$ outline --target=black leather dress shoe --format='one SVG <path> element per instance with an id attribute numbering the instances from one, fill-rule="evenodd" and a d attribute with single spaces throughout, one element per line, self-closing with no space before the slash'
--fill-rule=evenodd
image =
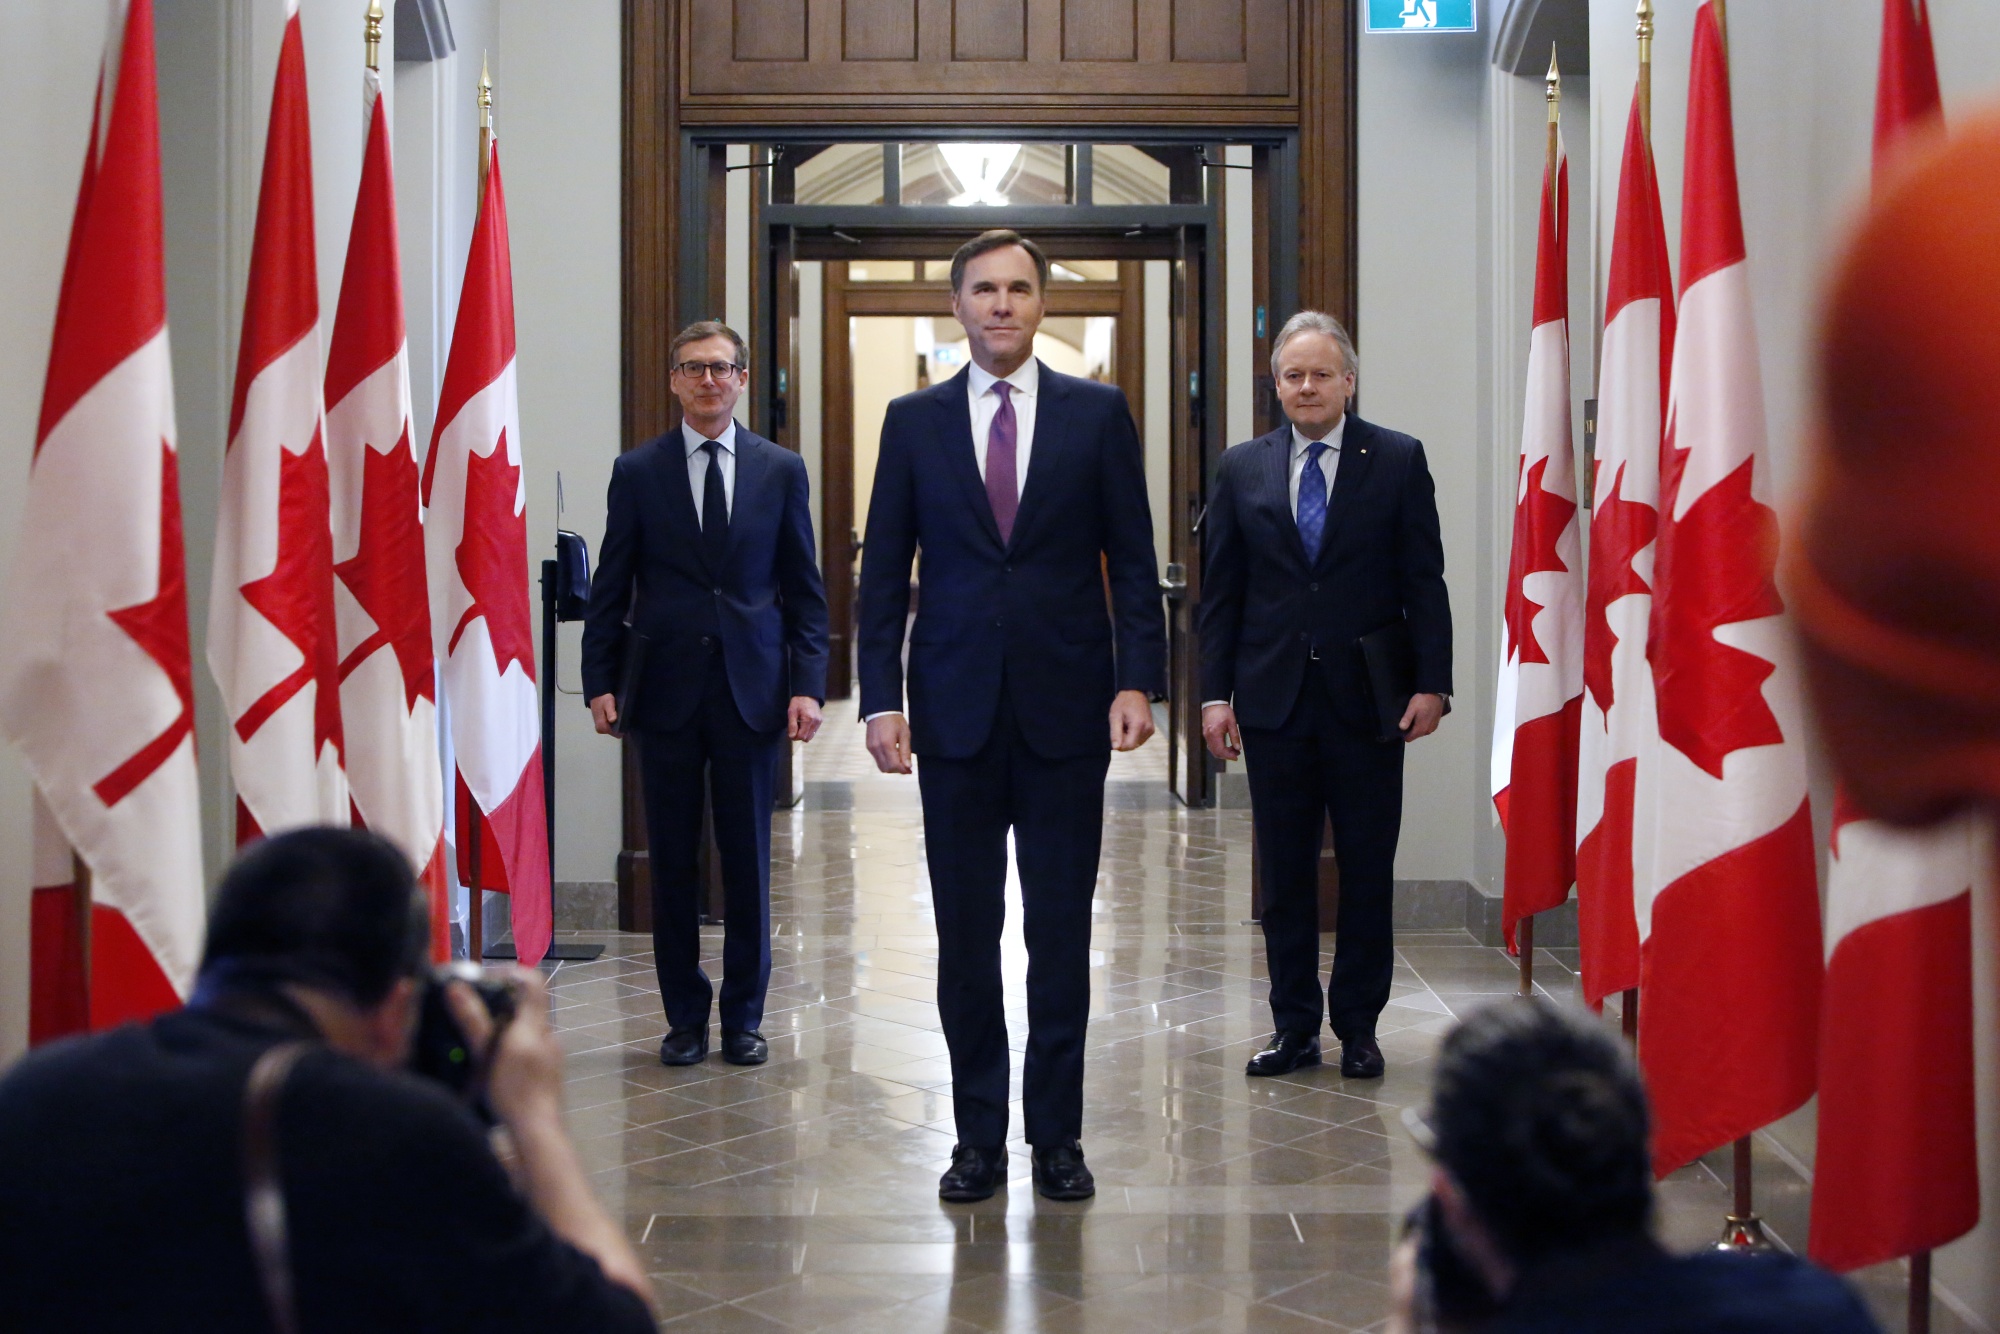
<path id="1" fill-rule="evenodd" d="M 1344 1078 L 1367 1079 L 1383 1077 L 1385 1065 L 1383 1056 L 1374 1036 L 1361 1036 L 1343 1040 L 1341 1066 L 1341 1073 Z"/>
<path id="2" fill-rule="evenodd" d="M 724 1060 L 730 1064 L 742 1066 L 761 1065 L 768 1060 L 768 1043 L 761 1034 L 754 1030 L 723 1030 L 721 1037 L 721 1053 Z"/>
<path id="3" fill-rule="evenodd" d="M 1274 1034 L 1267 1046 L 1250 1059 L 1245 1069 L 1248 1076 L 1274 1076 L 1286 1074 L 1302 1067 L 1319 1066 L 1322 1058 L 1318 1036 L 1311 1034 L 1281 1031 Z"/>
<path id="4" fill-rule="evenodd" d="M 661 1064 L 668 1066 L 688 1066 L 698 1064 L 706 1057 L 708 1046 L 706 1027 L 700 1029 L 690 1028 L 674 1029 L 663 1039 L 660 1049 Z"/>
<path id="5" fill-rule="evenodd" d="M 990 1198 L 1006 1179 L 1006 1152 L 1004 1148 L 986 1149 L 960 1144 L 954 1147 L 951 1167 L 940 1177 L 939 1198 L 949 1202 L 974 1202 Z"/>
<path id="6" fill-rule="evenodd" d="M 1079 1142 L 1071 1140 L 1044 1147 L 1034 1147 L 1032 1154 L 1032 1175 L 1036 1192 L 1047 1198 L 1060 1201 L 1071 1201 L 1091 1198 L 1095 1192 L 1094 1178 L 1085 1162 Z"/>

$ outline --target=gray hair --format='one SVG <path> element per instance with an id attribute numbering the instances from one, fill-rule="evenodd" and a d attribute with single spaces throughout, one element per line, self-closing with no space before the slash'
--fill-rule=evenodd
<path id="1" fill-rule="evenodd" d="M 1271 355 L 1271 371 L 1274 378 L 1278 375 L 1279 357 L 1286 343 L 1296 336 L 1306 333 L 1319 333 L 1332 339 L 1341 350 L 1347 371 L 1358 373 L 1358 359 L 1352 339 L 1340 321 L 1328 314 L 1313 310 L 1301 310 L 1290 317 L 1281 328 L 1273 343 Z"/>

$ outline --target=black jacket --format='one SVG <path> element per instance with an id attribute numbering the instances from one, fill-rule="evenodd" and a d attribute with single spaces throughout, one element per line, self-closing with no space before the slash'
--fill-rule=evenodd
<path id="1" fill-rule="evenodd" d="M 682 434 L 679 427 L 617 458 L 608 489 L 606 528 L 593 581 L 582 644 L 582 676 L 585 700 L 618 690 L 628 615 L 633 629 L 650 640 L 633 710 L 637 730 L 666 730 L 685 724 L 700 701 L 712 641 L 718 640 L 734 698 L 746 724 L 758 732 L 783 728 L 790 697 L 802 695 L 824 700 L 828 650 L 828 609 L 815 554 L 806 469 L 801 457 L 737 425 L 735 479 L 727 549 L 721 569 L 711 568 L 702 540 L 698 504 L 690 486 Z"/>
<path id="2" fill-rule="evenodd" d="M 908 709 L 917 754 L 963 759 L 980 751 L 990 733 L 1004 682 L 1026 741 L 1043 758 L 1077 757 L 1109 750 L 1108 711 L 1115 692 L 1132 688 L 1157 698 L 1165 688 L 1165 631 L 1140 443 L 1123 393 L 1114 387 L 1057 373 L 1041 365 L 1030 465 L 1010 542 L 1003 547 L 973 450 L 966 372 L 893 401 L 887 410 L 870 506 L 860 585 L 858 662 L 863 716 L 904 709 L 903 646 L 913 559 L 921 548 L 921 603 L 909 636 Z"/>
<path id="3" fill-rule="evenodd" d="M 1203 701 L 1232 700 L 1241 726 L 1277 729 L 1290 714 L 1315 649 L 1337 711 L 1355 726 L 1373 730 L 1373 708 L 1358 643 L 1360 637 L 1400 620 L 1408 620 L 1417 659 L 1416 691 L 1446 695 L 1452 691 L 1452 633 L 1434 488 L 1420 441 L 1348 416 L 1320 552 L 1308 561 L 1289 495 L 1290 424 L 1224 452 L 1205 515 L 1199 631 Z"/>

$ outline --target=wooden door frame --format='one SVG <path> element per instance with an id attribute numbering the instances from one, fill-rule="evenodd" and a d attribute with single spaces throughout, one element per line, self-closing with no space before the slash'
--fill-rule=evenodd
<path id="1" fill-rule="evenodd" d="M 924 110 L 915 138 L 957 129 L 1012 134 L 1021 126 L 1063 124 L 1105 142 L 1129 141 L 1161 127 L 1212 127 L 1220 139 L 1264 129 L 1285 132 L 1268 204 L 1258 220 L 1297 218 L 1296 245 L 1269 241 L 1269 268 L 1296 307 L 1331 311 L 1356 332 L 1358 213 L 1356 200 L 1358 27 L 1355 0 L 1301 0 L 1295 8 L 1293 97 L 1281 105 L 1222 108 L 1212 99 L 1164 100 L 1139 112 L 1128 106 L 989 102 Z M 766 127 L 799 131 L 836 122 L 886 138 L 912 118 L 906 106 L 759 107 L 749 113 L 687 103 L 683 86 L 684 12 L 694 0 L 622 0 L 621 449 L 635 448 L 676 423 L 667 346 L 706 295 L 683 284 L 681 235 L 708 231 L 688 210 L 706 206 L 706 184 L 687 181 L 686 129 L 747 119 L 729 138 L 755 144 Z M 645 826 L 635 746 L 624 743 L 623 840 L 617 870 L 621 915 L 646 894 Z M 1291 313 L 1272 304 L 1270 324 Z"/>

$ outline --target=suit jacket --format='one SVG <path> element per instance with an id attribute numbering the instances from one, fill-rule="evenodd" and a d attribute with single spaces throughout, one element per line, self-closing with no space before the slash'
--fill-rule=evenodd
<path id="1" fill-rule="evenodd" d="M 1003 546 L 974 453 L 966 372 L 893 401 L 885 416 L 865 540 L 859 599 L 858 656 L 862 716 L 904 709 L 905 678 L 902 658 L 913 558 L 921 548 L 921 599 L 909 637 L 908 712 L 917 754 L 969 758 L 986 743 L 1005 689 L 1028 745 L 1044 758 L 1068 758 L 1109 751 L 1107 716 L 1114 693 L 1131 688 L 1159 696 L 1165 687 L 1165 633 L 1140 443 L 1125 398 L 1118 388 L 1060 374 L 1042 364 L 1029 468 L 1010 541 Z"/>
<path id="2" fill-rule="evenodd" d="M 801 457 L 737 425 L 735 481 L 727 546 L 720 568 L 712 568 L 702 539 L 698 503 L 690 485 L 682 432 L 678 427 L 616 459 L 608 491 L 606 528 L 591 589 L 582 646 L 582 673 L 585 699 L 617 691 L 629 625 L 649 640 L 633 710 L 639 731 L 680 727 L 691 717 L 703 693 L 710 650 L 703 641 L 718 640 L 731 691 L 746 724 L 758 732 L 783 728 L 791 696 L 824 698 L 828 650 L 828 609 L 815 554 L 806 469 Z"/>
<path id="3" fill-rule="evenodd" d="M 1416 691 L 1449 695 L 1452 688 L 1452 633 L 1433 483 L 1419 440 L 1348 416 L 1320 551 L 1310 559 L 1298 530 L 1289 492 L 1290 424 L 1224 452 L 1206 511 L 1199 630 L 1203 700 L 1232 700 L 1240 724 L 1258 729 L 1276 729 L 1290 716 L 1315 647 L 1335 707 L 1346 721 L 1372 732 L 1375 717 L 1358 639 L 1399 620 L 1407 620 L 1416 652 Z"/>

